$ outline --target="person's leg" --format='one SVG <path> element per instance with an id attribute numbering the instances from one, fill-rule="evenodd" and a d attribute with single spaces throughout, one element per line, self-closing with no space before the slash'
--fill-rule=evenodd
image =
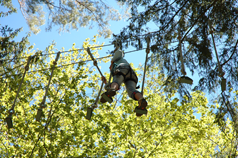
<path id="1" fill-rule="evenodd" d="M 141 93 L 139 92 L 135 94 L 135 99 L 139 101 L 139 100 L 143 99 L 143 97 Z"/>
<path id="2" fill-rule="evenodd" d="M 110 90 L 116 91 L 121 87 L 119 86 L 123 83 L 124 79 L 124 76 L 122 75 L 115 75 L 114 77 L 113 75 L 113 80 L 110 87 L 112 89 Z"/>
<path id="3" fill-rule="evenodd" d="M 116 91 L 120 88 L 121 83 L 124 81 L 124 77 L 121 75 L 117 75 L 113 76 L 113 81 L 110 86 L 110 90 L 109 88 L 106 93 L 105 91 L 101 96 L 102 96 L 100 100 L 101 103 L 109 102 L 109 103 L 113 102 L 113 101 L 112 97 L 116 95 Z"/>
<path id="4" fill-rule="evenodd" d="M 137 113 L 136 110 L 138 109 L 142 110 L 142 113 L 146 114 L 147 112 L 146 108 L 147 106 L 147 102 L 143 97 L 141 93 L 135 89 L 136 87 L 136 83 L 134 81 L 130 80 L 125 83 L 127 90 L 129 96 L 133 99 L 138 101 L 139 105 L 139 106 L 136 107 L 134 113 L 135 111 L 137 116 L 141 116 L 142 115 L 141 113 Z"/>
<path id="5" fill-rule="evenodd" d="M 117 75 L 113 76 L 113 80 L 111 84 L 111 88 L 116 90 L 120 89 L 120 85 L 124 82 L 124 78 L 123 74 L 127 74 L 129 70 L 129 67 L 125 68 L 119 68 L 117 69 L 119 72 Z"/>
<path id="6" fill-rule="evenodd" d="M 127 91 L 127 92 L 130 98 L 131 98 L 138 101 L 142 99 L 143 99 L 143 98 L 142 94 L 138 91 L 136 89 L 136 82 L 132 81 L 133 80 L 129 80 L 125 83 Z"/>
<path id="7" fill-rule="evenodd" d="M 119 89 L 119 87 L 118 83 L 114 82 L 111 84 L 111 88 L 117 90 Z"/>

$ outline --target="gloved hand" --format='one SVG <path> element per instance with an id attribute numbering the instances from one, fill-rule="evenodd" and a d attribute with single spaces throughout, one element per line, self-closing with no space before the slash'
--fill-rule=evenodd
<path id="1" fill-rule="evenodd" d="M 103 76 L 102 75 L 101 79 L 106 85 L 107 81 L 105 77 Z"/>

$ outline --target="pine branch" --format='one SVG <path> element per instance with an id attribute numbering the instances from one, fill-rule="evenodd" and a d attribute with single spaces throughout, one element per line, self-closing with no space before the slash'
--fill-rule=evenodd
<path id="1" fill-rule="evenodd" d="M 233 52 L 229 59 L 222 64 L 221 63 L 221 67 L 231 60 L 233 55 L 235 54 L 237 45 L 238 45 L 238 39 L 236 42 L 236 46 L 235 44 Z"/>
<path id="2" fill-rule="evenodd" d="M 181 40 L 181 43 L 187 35 L 192 29 L 198 21 L 207 11 L 208 10 L 215 4 L 216 1 L 217 3 L 217 0 L 214 0 L 214 2 L 201 14 L 200 15 L 195 21 L 188 31 L 187 31 Z"/>
<path id="3" fill-rule="evenodd" d="M 160 32 L 162 30 L 163 30 L 168 27 L 168 26 L 174 19 L 176 15 L 177 17 L 177 15 L 184 7 L 187 3 L 188 2 L 190 1 L 188 0 L 183 4 L 183 6 L 179 8 L 179 9 L 170 20 L 161 30 L 157 31 Z"/>

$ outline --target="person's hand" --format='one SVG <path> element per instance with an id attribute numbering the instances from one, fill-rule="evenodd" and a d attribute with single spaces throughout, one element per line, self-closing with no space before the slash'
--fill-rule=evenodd
<path id="1" fill-rule="evenodd" d="M 105 77 L 103 76 L 102 75 L 101 79 L 106 85 L 107 81 Z"/>

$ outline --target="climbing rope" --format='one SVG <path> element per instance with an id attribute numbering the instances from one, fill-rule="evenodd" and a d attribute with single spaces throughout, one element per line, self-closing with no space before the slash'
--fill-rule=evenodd
<path id="1" fill-rule="evenodd" d="M 183 75 L 186 75 L 186 71 L 185 70 L 183 58 L 182 51 L 182 46 L 181 37 L 180 30 L 178 30 L 179 37 L 178 35 L 179 43 L 179 51 L 180 55 L 181 67 L 181 71 Z"/>
<path id="2" fill-rule="evenodd" d="M 145 80 L 146 69 L 147 67 L 148 55 L 150 52 L 150 36 L 147 37 L 147 41 L 146 56 L 144 68 L 143 79 L 142 84 L 142 88 L 141 93 L 143 97 L 144 84 Z"/>
<path id="3" fill-rule="evenodd" d="M 92 115 L 93 109 L 94 109 L 98 106 L 97 105 L 99 98 L 100 95 L 103 87 L 104 82 L 102 81 L 100 89 L 97 97 L 93 105 L 92 106 L 87 108 L 87 112 L 86 119 L 90 120 Z M 105 78 L 102 73 L 100 69 L 97 64 L 97 62 L 93 56 L 91 52 L 89 47 L 87 47 L 87 51 L 91 58 L 93 62 L 94 66 L 96 66 L 99 72 L 103 79 L 104 78 Z"/>
<path id="4" fill-rule="evenodd" d="M 184 63 L 182 51 L 182 42 L 181 38 L 180 29 L 178 31 L 179 47 L 179 51 L 181 64 L 181 71 L 183 75 L 184 76 L 180 77 L 179 82 L 182 83 L 193 84 L 193 80 L 190 78 L 186 76 L 186 73 Z"/>
<path id="5" fill-rule="evenodd" d="M 221 67 L 218 55 L 215 42 L 213 34 L 213 29 L 210 19 L 208 23 L 209 23 L 210 31 L 210 33 L 212 37 L 213 44 L 216 56 L 218 64 L 218 69 L 220 78 L 221 77 L 223 77 L 225 73 L 222 71 L 222 67 Z"/>
<path id="6" fill-rule="evenodd" d="M 213 34 L 213 28 L 210 20 L 208 21 L 210 29 L 210 35 L 211 33 L 213 43 L 216 56 L 218 64 L 218 67 L 219 75 L 217 76 L 221 77 L 222 81 L 221 82 L 221 88 L 222 92 L 226 90 L 226 78 L 225 80 L 224 75 L 225 73 L 223 71 L 221 66 L 220 63 L 217 51 L 215 42 Z"/>
<path id="7" fill-rule="evenodd" d="M 14 100 L 14 102 L 10 110 L 9 109 L 9 114 L 7 118 L 6 119 L 8 127 L 9 128 L 13 128 L 12 119 L 12 115 L 14 114 L 14 110 L 16 102 L 17 99 L 21 88 L 22 84 L 23 83 L 26 72 L 27 70 L 28 72 L 30 62 L 31 60 L 31 56 L 29 56 L 27 61 L 27 65 L 25 66 L 25 70 L 21 81 L 17 92 L 16 96 Z"/>
<path id="8" fill-rule="evenodd" d="M 49 88 L 50 84 L 53 74 L 55 67 L 57 64 L 57 62 L 60 56 L 60 52 L 58 52 L 56 56 L 55 61 L 54 60 L 53 65 L 51 73 L 48 84 L 46 88 L 45 93 L 43 100 L 40 105 L 40 109 L 39 107 L 36 118 L 37 122 L 38 120 L 39 122 L 42 115 L 42 108 L 43 108 L 47 107 L 45 105 L 46 98 Z"/>

